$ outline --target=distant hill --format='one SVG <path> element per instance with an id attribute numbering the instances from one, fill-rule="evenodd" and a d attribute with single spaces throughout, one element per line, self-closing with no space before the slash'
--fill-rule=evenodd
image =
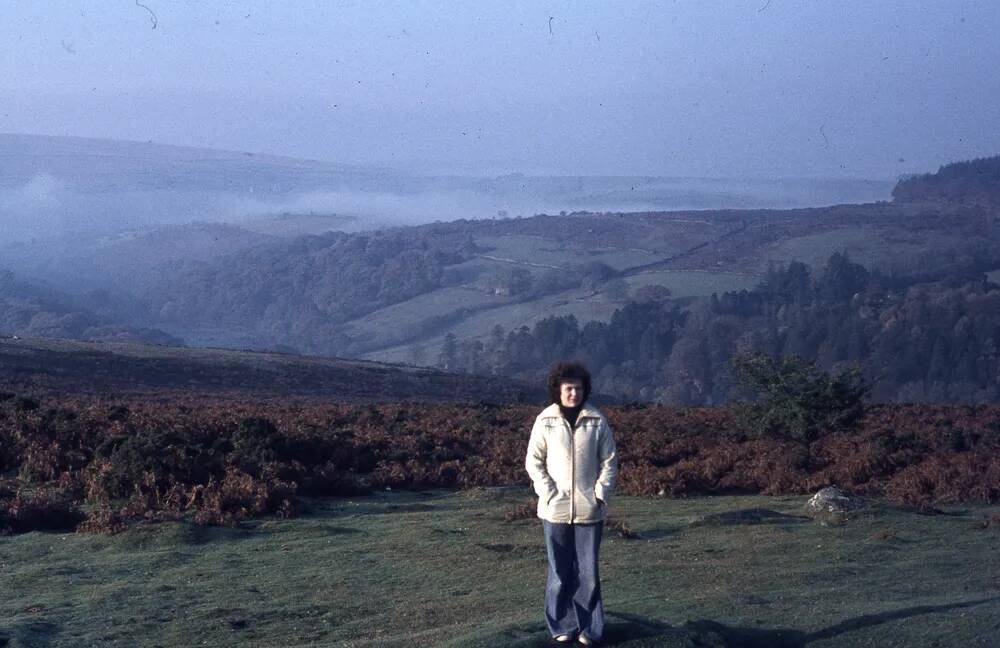
<path id="1" fill-rule="evenodd" d="M 501 378 L 468 376 L 431 369 L 361 361 L 215 349 L 200 349 L 128 343 L 77 342 L 68 340 L 0 337 L 0 390 L 36 394 L 105 394 L 123 398 L 131 395 L 151 397 L 181 394 L 227 396 L 238 399 L 299 397 L 335 401 L 448 401 L 500 403 L 537 402 L 544 397 L 539 388 Z"/>
<path id="2" fill-rule="evenodd" d="M 937 172 L 910 177 L 900 181 L 893 190 L 892 195 L 896 202 L 939 202 L 996 207 L 1000 207 L 1000 155 L 943 165 Z"/>
<path id="3" fill-rule="evenodd" d="M 17 187 L 40 175 L 53 176 L 86 193 L 111 194 L 124 191 L 159 190 L 177 189 L 187 191 L 249 191 L 263 195 L 329 186 L 333 183 L 349 184 L 353 187 L 383 187 L 387 178 L 402 178 L 408 176 L 404 172 L 374 167 L 361 167 L 327 162 L 245 152 L 170 145 L 152 142 L 22 134 L 0 134 L 0 187 Z"/>
<path id="4" fill-rule="evenodd" d="M 732 393 L 725 383 L 710 395 L 704 385 L 728 360 L 729 347 L 767 338 L 781 350 L 790 331 L 804 339 L 790 347 L 821 353 L 825 367 L 871 355 L 882 311 L 857 303 L 795 297 L 808 308 L 784 307 L 757 286 L 777 269 L 799 261 L 807 293 L 830 283 L 827 266 L 834 253 L 872 275 L 871 290 L 923 323 L 930 294 L 951 304 L 940 317 L 964 331 L 968 307 L 984 290 L 988 306 L 996 295 L 981 277 L 998 278 L 997 210 L 989 205 L 997 158 L 945 166 L 937 173 L 900 181 L 894 200 L 789 209 L 620 210 L 616 204 L 643 205 L 680 197 L 696 204 L 764 204 L 775 184 L 701 179 L 531 177 L 515 174 L 492 178 L 427 177 L 233 153 L 158 148 L 152 144 L 16 139 L 6 159 L 8 196 L 0 195 L 0 209 L 32 201 L 58 210 L 66 188 L 39 172 L 49 161 L 81 174 L 74 180 L 96 205 L 119 205 L 113 177 L 119 173 L 123 192 L 169 204 L 176 189 L 218 207 L 204 192 L 259 190 L 248 177 L 275 178 L 277 191 L 313 190 L 340 200 L 356 189 L 387 213 L 406 203 L 446 221 L 371 229 L 358 215 L 307 210 L 308 201 L 290 200 L 302 210 L 248 214 L 246 222 L 185 222 L 36 240 L 0 248 L 0 259 L 24 281 L 44 279 L 58 300 L 14 294 L 0 313 L 12 324 L 7 333 L 77 337 L 127 335 L 125 325 L 197 346 L 270 350 L 459 369 L 475 374 L 498 374 L 517 366 L 516 376 L 534 378 L 552 353 L 606 345 L 601 389 L 625 397 L 665 394 L 666 376 L 678 376 L 715 341 L 724 340 L 682 400 L 718 402 Z M 954 400 L 971 391 L 949 380 L 976 386 L 977 400 L 993 400 L 994 392 L 969 370 L 999 337 L 980 334 L 973 350 L 942 329 L 930 340 L 921 326 L 912 328 L 913 339 L 937 347 L 934 372 L 918 363 L 898 370 L 879 396 Z M 523 217 L 499 208 L 493 218 L 453 218 L 454 214 L 502 205 L 514 196 L 522 205 L 549 202 L 582 207 Z M 240 200 L 238 208 L 280 207 L 280 202 Z M 85 164 L 108 176 L 86 187 Z M 858 318 L 853 334 L 841 341 L 847 315 Z M 328 182 L 342 182 L 340 190 L 327 194 Z M 961 370 L 945 371 L 951 360 L 963 363 Z M 641 329 L 658 321 L 644 341 Z M 607 207 L 583 211 L 589 203 Z"/>
<path id="5" fill-rule="evenodd" d="M 444 287 L 449 282 L 444 270 L 469 259 L 475 250 L 473 242 L 458 228 L 427 226 L 420 228 L 352 234 L 336 232 L 260 246 L 177 273 L 169 273 L 147 286 L 137 297 L 148 306 L 151 321 L 167 323 L 173 330 L 193 331 L 196 340 L 213 346 L 211 335 L 222 334 L 221 345 L 232 346 L 235 339 L 255 348 L 273 348 L 276 344 L 322 355 L 342 355 L 346 347 L 342 323 L 370 312 Z"/>
<path id="6" fill-rule="evenodd" d="M 257 154 L 126 141 L 0 133 L 0 211 L 5 227 L 0 233 L 0 243 L 55 239 L 69 235 L 79 238 L 141 232 L 150 227 L 190 223 L 194 221 L 231 223 L 246 219 L 260 220 L 292 210 L 305 215 L 318 213 L 327 214 L 335 196 L 413 190 L 420 184 L 405 172 Z M 357 227 L 352 221 L 342 220 L 337 225 Z"/>
<path id="7" fill-rule="evenodd" d="M 66 295 L 47 287 L 17 279 L 10 271 L 0 271 L 0 334 L 24 336 L 66 338 L 88 340 L 122 341 L 167 344 L 184 344 L 181 340 L 158 329 L 140 326 L 119 320 L 108 314 L 97 312 L 80 304 L 80 300 Z"/>
<path id="8" fill-rule="evenodd" d="M 201 222 L 247 223 L 247 229 L 274 235 L 318 234 L 334 229 L 352 231 L 390 225 L 418 224 L 436 221 L 573 210 L 628 211 L 697 208 L 799 207 L 887 199 L 892 183 L 872 180 L 779 178 L 771 179 L 545 176 L 508 175 L 492 178 L 457 176 L 425 176 L 394 169 L 359 167 L 329 162 L 140 142 L 0 133 L 0 211 L 5 227 L 0 233 L 0 243 L 48 239 L 70 233 L 76 237 L 143 231 L 146 227 Z"/>
<path id="9" fill-rule="evenodd" d="M 229 224 L 200 222 L 181 225 L 163 225 L 141 230 L 96 236 L 64 236 L 0 246 L 0 263 L 10 268 L 16 268 L 19 275 L 46 282 L 77 294 L 98 290 L 121 294 L 138 294 L 146 286 L 164 276 L 219 260 L 232 253 L 278 240 L 278 237 L 252 231 Z M 140 313 L 132 312 L 131 316 L 138 317 Z"/>
<path id="10" fill-rule="evenodd" d="M 819 269 L 834 252 L 847 252 L 853 261 L 891 273 L 910 273 L 940 262 L 940 254 L 962 260 L 985 241 L 981 214 L 916 205 L 882 203 L 784 211 L 742 210 L 627 214 L 578 213 L 517 218 L 457 221 L 372 232 L 342 233 L 271 242 L 161 276 L 134 297 L 148 308 L 147 325 L 160 327 L 197 345 L 272 348 L 278 344 L 303 352 L 422 364 L 438 362 L 445 336 L 450 333 L 460 342 L 486 341 L 496 325 L 511 331 L 553 315 L 573 315 L 580 321 L 608 321 L 616 309 L 652 290 L 663 290 L 674 299 L 706 297 L 713 293 L 754 288 L 772 265 L 800 261 Z"/>

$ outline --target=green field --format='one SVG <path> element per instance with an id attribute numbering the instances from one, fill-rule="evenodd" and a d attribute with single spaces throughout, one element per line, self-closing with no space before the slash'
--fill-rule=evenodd
<path id="1" fill-rule="evenodd" d="M 511 303 L 474 313 L 450 326 L 447 331 L 453 333 L 458 340 L 487 338 L 494 327 L 499 324 L 508 332 L 524 325 L 530 328 L 539 320 L 554 316 L 575 315 L 581 326 L 591 320 L 608 321 L 615 310 L 625 304 L 620 301 L 611 301 L 602 292 L 594 295 L 583 289 L 575 288 L 563 292 L 544 296 L 531 301 Z M 381 362 L 412 362 L 412 349 L 413 343 L 374 351 L 361 355 L 363 359 Z M 424 357 L 432 359 L 438 357 L 445 333 L 440 333 L 420 341 L 419 345 L 424 349 Z"/>
<path id="2" fill-rule="evenodd" d="M 657 270 L 630 276 L 625 278 L 632 290 L 649 285 L 661 285 L 669 288 L 675 298 L 710 295 L 715 292 L 721 295 L 725 291 L 751 290 L 761 281 L 759 275 L 728 272 L 718 272 L 694 270 Z"/>
<path id="3" fill-rule="evenodd" d="M 605 321 L 628 301 L 614 283 L 538 296 L 529 302 L 519 300 L 555 289 L 550 273 L 571 273 L 578 263 L 601 262 L 618 271 L 632 291 L 647 285 L 665 285 L 677 299 L 755 288 L 771 265 L 800 261 L 812 266 L 815 277 L 833 254 L 840 251 L 869 268 L 905 272 L 916 271 L 931 252 L 953 251 L 958 259 L 981 232 L 980 218 L 973 213 L 946 212 L 928 207 L 884 203 L 784 210 L 738 210 L 621 214 L 589 214 L 478 221 L 413 229 L 414 236 L 470 236 L 477 247 L 460 255 L 461 261 L 442 266 L 439 287 L 371 312 L 372 304 L 351 304 L 352 312 L 365 314 L 338 325 L 338 341 L 324 346 L 325 329 L 312 338 L 303 333 L 303 347 L 285 339 L 286 346 L 390 362 L 434 364 L 445 335 L 452 332 L 459 340 L 486 340 L 497 324 L 509 331 L 553 315 L 574 315 L 582 325 L 591 320 Z M 257 331 L 251 322 L 243 330 L 205 326 L 193 330 L 166 326 L 165 331 L 195 345 L 258 348 L 273 346 L 273 330 Z M 491 294 L 517 269 L 533 276 L 532 291 L 511 295 Z M 274 218 L 276 222 L 298 223 L 302 216 Z"/>
<path id="4" fill-rule="evenodd" d="M 504 236 L 476 236 L 476 243 L 492 249 L 485 255 L 507 258 L 524 263 L 539 263 L 557 266 L 563 266 L 588 262 L 602 262 L 618 270 L 653 262 L 680 251 L 680 249 L 670 249 L 650 250 L 634 248 L 586 248 L 574 247 L 556 238 L 522 235 L 508 235 Z"/>
<path id="5" fill-rule="evenodd" d="M 361 341 L 362 349 L 372 349 L 361 356 L 367 359 L 392 362 L 414 362 L 414 347 L 422 348 L 416 355 L 426 358 L 436 358 L 445 334 L 451 332 L 460 340 L 486 338 L 497 324 L 509 331 L 524 325 L 531 327 L 539 320 L 551 316 L 575 315 L 582 324 L 591 320 L 607 321 L 624 301 L 579 288 L 539 297 L 531 301 L 516 301 L 512 298 L 491 295 L 473 281 L 464 285 L 441 288 L 400 303 L 389 306 L 347 323 L 344 329 L 346 334 Z M 497 248 L 484 254 L 514 261 L 510 263 L 487 258 L 477 258 L 451 267 L 452 272 L 474 276 L 485 271 L 515 267 L 524 269 L 537 276 L 551 270 L 542 264 L 563 265 L 598 260 L 618 269 L 661 259 L 663 255 L 643 250 L 555 248 L 560 244 L 556 241 L 541 237 L 513 235 L 500 237 L 479 237 L 478 243 Z M 455 321 L 421 335 L 424 324 L 430 317 L 446 316 L 455 314 Z M 721 283 L 704 278 L 704 273 L 684 273 L 697 276 L 698 286 Z"/>
<path id="6" fill-rule="evenodd" d="M 476 309 L 486 307 L 500 307 L 509 302 L 509 298 L 489 294 L 483 290 L 465 286 L 441 288 L 384 308 L 347 323 L 344 328 L 345 333 L 363 342 L 366 347 L 382 348 L 397 345 L 414 338 L 419 338 L 426 321 L 432 317 L 443 317 L 460 312 L 464 309 Z"/>
<path id="7" fill-rule="evenodd" d="M 882 227 L 860 227 L 856 226 L 787 239 L 761 248 L 759 253 L 765 263 L 799 261 L 814 267 L 822 267 L 834 252 L 846 252 L 852 260 L 869 268 L 887 268 L 895 262 L 904 261 L 918 254 L 957 243 L 960 239 L 937 232 L 912 234 L 904 230 Z"/>
<path id="8" fill-rule="evenodd" d="M 504 512 L 526 499 L 526 488 L 421 493 L 381 493 L 374 496 L 313 501 L 313 512 L 294 520 L 261 520 L 238 529 L 196 527 L 181 523 L 148 524 L 116 536 L 38 533 L 0 538 L 0 646 L 342 646 L 547 646 L 541 613 L 546 561 L 538 519 L 504 520 Z M 621 498 L 613 500 L 613 514 L 626 520 L 641 538 L 626 540 L 609 531 L 602 547 L 601 564 L 609 646 L 925 647 L 929 646 L 1000 646 L 1000 522 L 982 526 L 1000 507 L 970 506 L 950 509 L 951 515 L 927 516 L 879 505 L 847 522 L 828 526 L 800 517 L 805 497 Z M 714 521 L 710 515 L 761 506 L 776 513 L 757 524 Z"/>

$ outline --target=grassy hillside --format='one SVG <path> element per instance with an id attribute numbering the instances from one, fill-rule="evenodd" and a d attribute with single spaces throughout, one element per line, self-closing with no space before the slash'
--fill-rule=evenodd
<path id="1" fill-rule="evenodd" d="M 390 174 L 388 170 L 245 152 L 167 145 L 149 142 L 19 134 L 0 134 L 0 146 L 4 151 L 0 164 L 0 187 L 15 187 L 37 175 L 44 174 L 57 178 L 86 193 L 113 194 L 119 192 L 136 192 L 177 189 L 187 191 L 239 191 L 253 188 L 256 193 L 278 193 L 292 189 L 311 189 L 337 182 L 376 186 Z M 398 177 L 407 177 L 401 173 L 394 173 Z"/>
<path id="2" fill-rule="evenodd" d="M 312 512 L 297 520 L 261 520 L 232 529 L 195 527 L 181 522 L 150 524 L 116 536 L 34 533 L 0 539 L 0 646 L 217 646 L 462 647 L 539 647 L 548 645 L 541 610 L 546 564 L 540 522 L 529 517 L 508 522 L 504 517 L 527 497 L 526 487 L 463 492 L 390 493 L 315 501 Z M 609 644 L 628 648 L 682 646 L 793 648 L 995 646 L 1000 642 L 1000 554 L 994 550 L 1000 536 L 997 506 L 953 507 L 949 515 L 923 516 L 879 503 L 844 523 L 829 526 L 801 517 L 805 497 L 722 497 L 682 499 L 617 497 L 611 513 L 639 535 L 629 541 L 609 529 L 602 547 L 601 565 Z M 746 509 L 767 509 L 765 515 L 733 515 Z"/>
<path id="3" fill-rule="evenodd" d="M 794 260 L 802 262 L 812 267 L 821 267 L 826 262 L 833 251 L 846 252 L 852 260 L 870 268 L 890 268 L 895 264 L 937 248 L 961 245 L 961 236 L 945 231 L 910 233 L 903 228 L 889 228 L 864 225 L 786 238 L 764 246 L 762 252 L 768 261 L 790 262 Z"/>
<path id="4" fill-rule="evenodd" d="M 851 259 L 881 271 L 906 273 L 929 269 L 923 260 L 930 254 L 952 251 L 957 255 L 993 235 L 979 210 L 940 206 L 883 203 L 781 211 L 727 211 L 630 214 L 577 214 L 464 224 L 477 246 L 486 249 L 473 260 L 454 267 L 465 299 L 450 286 L 380 310 L 347 324 L 351 336 L 362 327 L 371 341 L 356 348 L 365 358 L 387 361 L 437 357 L 444 335 L 451 332 L 460 340 L 486 340 L 495 324 L 512 330 L 550 316 L 573 314 L 581 321 L 604 321 L 642 286 L 665 286 L 675 298 L 695 297 L 753 288 L 772 265 L 800 261 L 818 270 L 834 252 L 847 253 Z M 577 273 L 572 264 L 597 260 L 615 270 L 601 282 L 537 296 L 493 298 L 490 309 L 483 306 L 485 288 L 477 283 L 482 276 L 522 268 L 538 282 L 548 272 Z M 430 315 L 448 316 L 434 328 L 419 326 Z M 437 310 L 426 305 L 449 293 L 456 296 Z M 627 291 L 609 289 L 615 279 L 625 279 Z M 407 330 L 405 339 L 384 332 L 398 328 Z"/>
<path id="5" fill-rule="evenodd" d="M 421 177 L 380 169 L 363 169 L 320 162 L 124 142 L 4 135 L 1 189 L 23 201 L 37 198 L 53 219 L 68 205 L 84 205 L 115 233 L 92 241 L 74 233 L 56 246 L 50 238 L 6 249 L 5 258 L 29 279 L 43 277 L 98 298 L 113 320 L 161 330 L 194 346 L 293 350 L 309 354 L 434 364 L 447 334 L 468 345 L 487 340 L 498 323 L 509 332 L 552 315 L 574 315 L 580 322 L 609 320 L 615 310 L 647 288 L 660 286 L 681 300 L 753 287 L 772 265 L 798 260 L 817 268 L 836 252 L 889 273 L 921 272 L 946 258 L 967 259 L 971 248 L 996 241 L 996 214 L 978 203 L 899 194 L 897 201 L 782 209 L 746 209 L 755 205 L 796 205 L 794 183 L 652 178 L 534 178 L 514 174 L 494 179 Z M 449 221 L 361 233 L 371 213 L 382 223 Z M 712 210 L 650 211 L 667 205 L 745 207 Z M 823 185 L 835 195 L 850 195 L 850 181 Z M 165 214 L 139 214 L 134 204 L 161 207 Z M 535 213 L 551 205 L 558 214 L 511 218 L 506 215 Z M 967 165 L 951 166 L 938 179 L 968 172 Z M 859 199 L 877 200 L 875 185 L 866 186 Z M 194 208 L 200 221 L 223 220 L 228 224 L 190 224 Z M 188 223 L 144 231 L 149 222 Z M 114 214 L 136 224 L 113 226 Z M 701 199 L 713 193 L 723 197 L 722 203 Z M 782 195 L 776 203 L 765 197 L 776 190 Z M 28 208 L 18 217 L 36 222 Z M 399 217 L 410 208 L 421 216 Z M 563 211 L 570 206 L 600 211 Z M 656 197 L 683 196 L 681 202 Z"/>
<path id="6" fill-rule="evenodd" d="M 759 210 L 652 213 L 584 213 L 444 223 L 389 230 L 381 233 L 333 234 L 270 242 L 241 234 L 241 229 L 206 226 L 197 232 L 181 228 L 158 237 L 131 240 L 115 256 L 118 275 L 140 286 L 124 303 L 142 311 L 145 325 L 156 326 L 195 345 L 264 348 L 284 347 L 314 354 L 359 356 L 380 361 L 435 363 L 444 336 L 452 332 L 460 341 L 485 340 L 497 324 L 510 331 L 549 316 L 573 314 L 580 322 L 605 320 L 644 286 L 663 286 L 677 299 L 752 288 L 771 265 L 799 260 L 817 268 L 835 252 L 843 252 L 873 268 L 903 273 L 927 269 L 926 255 L 952 253 L 958 257 L 993 234 L 977 209 L 932 205 L 879 203 L 781 211 Z M 160 265 L 143 266 L 136 244 L 148 239 L 163 248 Z M 218 258 L 200 256 L 206 237 L 227 236 Z"/>
<path id="7" fill-rule="evenodd" d="M 457 375 L 424 368 L 339 359 L 306 357 L 287 354 L 176 347 L 127 343 L 80 342 L 56 339 L 22 339 L 0 338 L 0 388 L 23 393 L 130 395 L 160 400 L 170 393 L 229 394 L 234 398 L 273 397 L 312 397 L 340 401 L 363 400 L 449 400 L 502 402 L 521 401 L 534 395 L 535 390 L 510 380 Z"/>

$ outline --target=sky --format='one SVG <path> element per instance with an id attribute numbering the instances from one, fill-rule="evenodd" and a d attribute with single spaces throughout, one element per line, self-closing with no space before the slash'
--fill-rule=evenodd
<path id="1" fill-rule="evenodd" d="M 693 177 L 842 177 L 891 179 L 906 173 L 934 171 L 943 163 L 1000 153 L 1000 2 L 852 0 L 834 2 L 775 0 L 616 2 L 222 2 L 167 0 L 103 0 L 92 2 L 6 0 L 0 7 L 0 133 L 26 133 L 124 139 L 284 155 L 437 174 L 655 175 Z"/>

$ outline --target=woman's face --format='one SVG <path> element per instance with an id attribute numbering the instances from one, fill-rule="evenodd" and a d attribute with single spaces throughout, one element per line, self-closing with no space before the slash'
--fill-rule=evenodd
<path id="1" fill-rule="evenodd" d="M 567 407 L 577 407 L 581 405 L 583 398 L 583 385 L 581 380 L 567 380 L 560 383 L 560 398 L 562 406 Z"/>

